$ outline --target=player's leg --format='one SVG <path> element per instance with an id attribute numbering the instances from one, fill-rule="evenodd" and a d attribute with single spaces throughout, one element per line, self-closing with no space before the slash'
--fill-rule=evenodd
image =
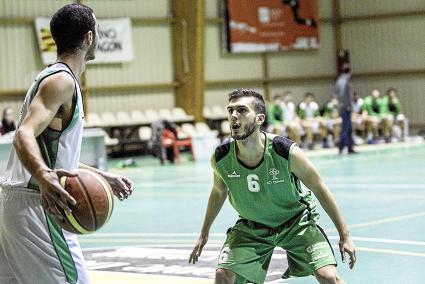
<path id="1" fill-rule="evenodd" d="M 286 250 L 289 268 L 285 275 L 290 277 L 291 276 L 303 277 L 304 276 L 315 275 L 316 271 L 319 271 L 320 275 L 327 279 L 328 279 L 325 274 L 328 270 L 318 270 L 324 267 L 331 266 L 336 266 L 336 260 L 331 246 L 325 234 L 322 230 L 312 219 L 314 219 L 308 212 L 304 212 L 300 217 L 290 222 L 291 224 L 286 225 L 279 235 L 277 244 Z"/>
<path id="2" fill-rule="evenodd" d="M 226 240 L 220 253 L 216 275 L 215 283 L 235 283 L 239 284 L 248 282 L 257 283 L 263 283 L 265 279 L 268 267 L 270 262 L 274 247 L 273 240 L 273 235 L 270 235 L 270 231 L 266 228 L 259 229 L 254 227 L 252 223 L 246 220 L 239 220 L 228 232 Z"/>
<path id="3" fill-rule="evenodd" d="M 337 273 L 336 266 L 334 265 L 327 265 L 316 270 L 314 274 L 319 283 L 324 284 L 344 284 L 345 282 L 344 280 L 339 277 Z"/>
<path id="4" fill-rule="evenodd" d="M 35 275 L 40 282 L 45 284 L 56 283 L 72 283 L 83 284 L 88 283 L 88 278 L 84 268 L 81 267 L 80 262 L 75 256 L 75 247 L 70 246 L 61 229 L 58 225 L 54 223 L 52 218 L 46 215 L 42 207 L 39 193 L 15 189 L 13 190 L 7 190 L 5 206 L 4 205 L 5 213 L 3 217 L 6 233 L 1 235 L 4 242 L 4 249 L 10 265 L 19 283 L 33 283 Z"/>
<path id="5" fill-rule="evenodd" d="M 232 271 L 225 269 L 218 269 L 216 270 L 215 279 L 215 284 L 234 284 L 236 279 L 236 274 Z"/>
<path id="6" fill-rule="evenodd" d="M 307 147 L 310 149 L 313 149 L 314 145 L 313 144 L 314 133 L 313 135 L 312 123 L 310 121 L 306 120 L 302 120 L 302 126 L 306 136 Z"/>
<path id="7" fill-rule="evenodd" d="M 0 283 L 11 284 L 17 284 L 18 282 L 14 275 L 13 271 L 12 271 L 7 259 L 4 249 L 3 250 L 4 242 L 2 236 L 4 235 L 5 231 L 5 229 L 3 225 L 4 223 L 3 217 L 5 216 L 4 207 L 3 208 L 4 202 L 3 204 L 4 196 L 0 190 Z"/>

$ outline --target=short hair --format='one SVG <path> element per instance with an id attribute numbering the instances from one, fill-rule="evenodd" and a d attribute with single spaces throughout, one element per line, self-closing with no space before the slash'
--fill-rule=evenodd
<path id="1" fill-rule="evenodd" d="M 314 94 L 310 92 L 306 92 L 304 96 L 304 98 L 311 97 L 313 100 L 315 97 L 315 95 Z"/>
<path id="2" fill-rule="evenodd" d="M 242 97 L 253 97 L 254 99 L 253 108 L 254 106 L 254 111 L 258 114 L 266 114 L 265 102 L 261 94 L 260 94 L 254 90 L 250 89 L 248 89 L 240 88 L 233 91 L 228 95 L 228 100 L 229 102 L 234 99 Z"/>
<path id="3" fill-rule="evenodd" d="M 387 90 L 386 94 L 387 93 L 388 96 L 391 92 L 397 93 L 397 89 L 393 87 L 391 87 Z"/>
<path id="4" fill-rule="evenodd" d="M 52 36 L 55 41 L 57 48 L 57 52 L 59 55 L 65 53 L 73 53 L 80 48 L 84 39 L 84 35 L 91 30 L 95 34 L 96 30 L 95 27 L 96 23 L 93 14 L 93 10 L 89 7 L 82 4 L 73 3 L 64 6 L 54 14 L 50 22 L 50 28 Z"/>
<path id="5" fill-rule="evenodd" d="M 277 94 L 273 96 L 272 99 L 272 100 L 281 99 L 281 95 Z"/>

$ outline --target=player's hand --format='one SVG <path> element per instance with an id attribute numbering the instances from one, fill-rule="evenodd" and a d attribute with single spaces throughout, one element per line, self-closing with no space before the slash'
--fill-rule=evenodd
<path id="1" fill-rule="evenodd" d="M 349 267 L 352 270 L 356 261 L 356 254 L 355 247 L 353 242 L 349 236 L 346 237 L 342 238 L 340 238 L 339 244 L 339 248 L 341 255 L 342 260 L 345 264 L 346 257 L 345 253 L 347 253 L 348 254 L 350 258 Z"/>
<path id="2" fill-rule="evenodd" d="M 60 184 L 60 180 L 61 176 L 72 177 L 76 176 L 76 174 L 62 169 L 58 169 L 52 170 L 41 170 L 37 176 L 37 180 L 39 184 L 42 202 L 43 207 L 51 214 L 55 216 L 60 220 L 63 220 L 63 217 L 61 213 L 61 209 L 65 211 L 71 212 L 71 209 L 69 205 L 76 206 L 76 201 Z"/>
<path id="3" fill-rule="evenodd" d="M 116 196 L 122 201 L 128 198 L 132 193 L 134 189 L 134 186 L 132 182 L 127 178 L 126 177 L 107 172 L 102 172 L 102 175 L 107 181 L 111 186 L 113 192 L 115 196 Z"/>
<path id="4" fill-rule="evenodd" d="M 197 243 L 191 254 L 188 262 L 191 263 L 195 264 L 200 256 L 204 247 L 208 240 L 208 235 L 201 235 L 199 238 Z"/>

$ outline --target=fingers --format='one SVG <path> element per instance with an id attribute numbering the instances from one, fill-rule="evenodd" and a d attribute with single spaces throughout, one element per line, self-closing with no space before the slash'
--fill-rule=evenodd
<path id="1" fill-rule="evenodd" d="M 72 205 L 75 206 L 76 204 L 76 200 L 61 186 L 58 182 L 54 184 L 52 184 L 52 189 L 53 187 L 54 191 L 58 196 L 56 196 L 60 199 L 61 198 L 68 202 Z M 67 209 L 65 208 L 69 206 L 64 207 L 60 206 L 65 210 Z"/>
<path id="2" fill-rule="evenodd" d="M 127 187 L 131 193 L 132 191 L 133 193 L 134 187 L 133 182 L 131 182 L 128 178 L 124 177 L 122 178 L 125 183 L 126 183 Z"/>
<path id="3" fill-rule="evenodd" d="M 339 249 L 341 256 L 342 262 L 345 263 L 345 251 L 343 243 L 340 243 L 339 245 Z"/>
<path id="4" fill-rule="evenodd" d="M 198 246 L 197 244 L 191 254 L 188 262 L 191 263 L 195 264 L 197 260 L 197 256 Z M 195 259 L 196 257 L 196 261 Z"/>
<path id="5" fill-rule="evenodd" d="M 42 197 L 42 205 L 45 209 L 47 211 L 53 216 L 54 216 L 59 220 L 62 222 L 64 222 L 64 218 L 60 210 L 56 205 L 54 201 L 51 200 L 44 197 Z"/>
<path id="6" fill-rule="evenodd" d="M 133 191 L 133 184 L 131 181 L 124 177 L 117 177 L 116 180 L 117 185 L 114 189 L 114 192 L 115 194 L 121 201 L 128 198 L 132 193 Z"/>
<path id="7" fill-rule="evenodd" d="M 347 251 L 347 253 L 348 253 L 350 257 L 349 268 L 352 269 L 354 268 L 354 265 L 356 261 L 356 257 L 355 250 L 351 250 L 353 251 Z"/>

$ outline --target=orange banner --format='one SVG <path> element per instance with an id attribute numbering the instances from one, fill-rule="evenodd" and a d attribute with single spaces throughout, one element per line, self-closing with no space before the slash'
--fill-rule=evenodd
<path id="1" fill-rule="evenodd" d="M 226 0 L 225 11 L 226 21 L 227 47 L 228 51 L 233 53 L 254 52 L 277 51 L 297 49 L 305 49 L 318 48 L 319 40 L 319 31 L 318 0 Z"/>

